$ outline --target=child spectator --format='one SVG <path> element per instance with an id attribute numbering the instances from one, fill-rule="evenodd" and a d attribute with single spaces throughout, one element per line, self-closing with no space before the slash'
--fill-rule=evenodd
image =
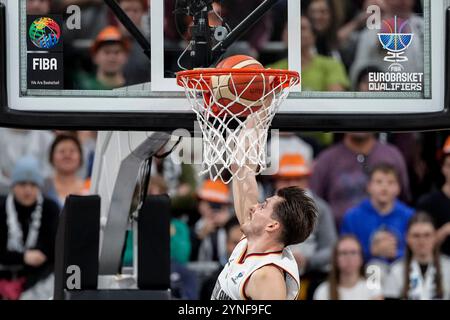
<path id="1" fill-rule="evenodd" d="M 318 221 L 314 231 L 306 241 L 299 245 L 292 246 L 291 249 L 298 263 L 300 274 L 303 276 L 304 284 L 308 283 L 309 287 L 314 289 L 326 276 L 329 270 L 332 251 L 337 239 L 337 234 L 331 211 L 325 201 L 313 194 L 310 194 L 317 207 L 318 215 Z M 278 174 L 275 176 L 274 185 L 274 189 L 277 190 L 295 186 L 305 190 L 309 190 L 309 178 L 311 174 L 311 169 L 303 157 L 299 154 L 285 154 L 281 158 Z"/>
<path id="2" fill-rule="evenodd" d="M 53 271 L 55 239 L 58 222 L 59 208 L 54 202 L 42 196 L 41 191 L 44 180 L 40 173 L 40 168 L 36 159 L 32 157 L 26 157 L 19 160 L 13 170 L 11 178 L 11 188 L 8 197 L 0 197 L 0 300 L 4 299 L 13 300 L 17 299 L 26 291 L 30 292 L 32 288 L 42 282 L 46 282 L 45 290 L 40 292 L 41 295 L 47 293 L 45 297 L 27 294 L 32 298 L 37 299 L 41 298 L 48 299 L 52 296 L 53 287 L 51 281 L 48 283 L 47 279 L 51 279 L 51 275 Z"/>
<path id="3" fill-rule="evenodd" d="M 128 61 L 128 54 L 130 49 L 130 45 L 128 41 L 121 33 L 118 28 L 112 26 L 108 26 L 99 33 L 91 49 L 92 59 L 97 68 L 95 77 L 83 73 L 79 73 L 75 82 L 79 85 L 79 89 L 90 90 L 109 90 L 126 86 L 128 85 L 124 73 L 124 68 Z"/>
<path id="4" fill-rule="evenodd" d="M 404 258 L 393 265 L 385 285 L 385 296 L 389 298 L 415 300 L 450 299 L 450 258 L 439 254 L 439 247 L 436 243 L 437 234 L 431 218 L 425 213 L 419 212 L 410 220 L 407 233 L 407 246 Z"/>
<path id="5" fill-rule="evenodd" d="M 46 179 L 51 173 L 51 168 L 48 162 L 48 150 L 54 138 L 51 132 L 47 131 L 38 131 L 4 128 L 0 128 L 0 194 L 8 194 L 11 181 L 11 173 L 18 160 L 26 156 L 32 156 L 38 160 L 40 168 L 40 172 Z"/>
<path id="6" fill-rule="evenodd" d="M 350 234 L 355 236 L 361 243 L 365 260 L 368 261 L 374 258 L 390 263 L 403 256 L 405 245 L 405 238 L 407 225 L 409 220 L 413 214 L 413 210 L 397 199 L 401 191 L 399 175 L 393 166 L 385 164 L 381 164 L 376 166 L 372 169 L 367 187 L 369 198 L 365 200 L 357 206 L 349 210 L 344 218 L 341 231 L 343 235 Z"/>
<path id="7" fill-rule="evenodd" d="M 333 252 L 332 261 L 332 267 L 328 281 L 321 284 L 317 289 L 314 295 L 314 300 L 378 300 L 382 299 L 381 288 L 370 288 L 367 284 L 365 276 L 364 264 L 362 250 L 360 243 L 354 236 L 347 236 L 340 238 Z"/>
<path id="8" fill-rule="evenodd" d="M 437 240 L 441 245 L 441 252 L 450 257 L 450 136 L 447 140 L 443 149 L 443 158 L 441 167 L 441 171 L 445 179 L 445 182 L 441 189 L 432 192 L 422 197 L 418 203 L 418 208 L 429 213 L 435 223 L 435 227 L 438 229 L 437 234 Z"/>
<path id="9" fill-rule="evenodd" d="M 346 211 L 359 203 L 367 196 L 366 189 L 370 168 L 381 163 L 388 163 L 395 167 L 400 177 L 401 185 L 401 199 L 408 201 L 410 197 L 409 181 L 405 162 L 399 150 L 392 145 L 380 143 L 373 133 L 349 133 L 344 136 L 343 141 L 322 152 L 317 158 L 311 180 L 311 189 L 320 197 L 326 201 L 330 205 L 337 224 L 339 226 Z"/>
<path id="10" fill-rule="evenodd" d="M 332 58 L 320 55 L 315 52 L 315 36 L 313 32 L 310 20 L 306 16 L 302 16 L 301 21 L 301 48 L 302 82 L 303 91 L 344 91 L 349 88 L 350 84 L 344 67 L 340 62 Z M 270 66 L 270 68 L 277 69 L 288 69 L 288 60 L 284 59 Z M 284 37 L 287 42 L 287 30 L 286 28 Z"/>
<path id="11" fill-rule="evenodd" d="M 67 135 L 58 135 L 55 139 L 51 147 L 49 156 L 50 162 L 54 169 L 53 176 L 45 181 L 44 189 L 44 193 L 53 200 L 63 207 L 66 197 L 70 195 L 84 195 L 89 193 L 89 189 L 87 188 L 86 181 L 78 176 L 78 172 L 83 164 L 83 154 L 81 145 L 79 141 L 75 136 Z"/>
<path id="12" fill-rule="evenodd" d="M 214 261 L 226 263 L 227 259 L 226 244 L 226 233 L 224 226 L 231 216 L 230 205 L 230 194 L 229 187 L 220 181 L 206 180 L 201 187 L 197 194 L 199 199 L 198 209 L 202 218 L 195 224 L 195 236 L 198 247 L 198 261 Z"/>

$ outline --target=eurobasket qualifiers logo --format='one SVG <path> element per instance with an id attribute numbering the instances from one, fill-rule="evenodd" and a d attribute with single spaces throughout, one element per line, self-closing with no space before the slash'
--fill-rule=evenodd
<path id="1" fill-rule="evenodd" d="M 380 32 L 377 34 L 378 40 L 384 50 L 386 50 L 386 55 L 383 60 L 390 63 L 387 72 L 373 72 L 369 73 L 369 91 L 380 91 L 384 92 L 391 91 L 400 91 L 413 92 L 422 91 L 423 87 L 423 73 L 411 72 L 405 72 L 405 68 L 403 64 L 409 60 L 406 54 L 414 39 L 414 35 L 409 21 L 396 16 L 393 18 L 384 20 L 379 28 Z"/>
<path id="2" fill-rule="evenodd" d="M 61 31 L 60 27 L 57 22 L 50 18 L 46 17 L 42 17 L 35 20 L 31 25 L 29 31 L 29 36 L 31 41 L 37 48 L 44 49 L 51 49 L 55 47 L 59 43 L 61 35 Z"/>
<path id="3" fill-rule="evenodd" d="M 408 20 L 399 19 L 396 15 L 395 18 L 384 20 L 382 26 L 381 33 L 378 33 L 378 38 L 384 49 L 388 51 L 388 55 L 384 59 L 384 61 L 395 63 L 394 65 L 391 65 L 389 69 L 395 69 L 395 67 L 401 67 L 400 62 L 405 62 L 409 59 L 404 55 L 406 51 L 413 41 L 414 35 L 411 30 Z"/>

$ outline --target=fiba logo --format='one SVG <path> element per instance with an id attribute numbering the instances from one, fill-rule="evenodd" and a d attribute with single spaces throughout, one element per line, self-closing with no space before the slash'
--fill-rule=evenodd
<path id="1" fill-rule="evenodd" d="M 382 21 L 383 23 L 380 34 L 378 32 L 378 38 L 384 49 L 388 51 L 384 61 L 392 63 L 389 69 L 392 71 L 403 71 L 403 66 L 399 63 L 408 61 L 408 58 L 404 54 L 413 41 L 414 35 L 411 30 L 411 28 L 408 20 L 401 19 L 396 16 L 394 18 Z"/>
<path id="2" fill-rule="evenodd" d="M 30 26 L 29 31 L 29 36 L 31 41 L 37 48 L 44 49 L 51 49 L 55 47 L 59 43 L 61 36 L 61 31 L 60 27 L 56 21 L 50 18 L 46 17 L 42 17 L 33 21 Z"/>

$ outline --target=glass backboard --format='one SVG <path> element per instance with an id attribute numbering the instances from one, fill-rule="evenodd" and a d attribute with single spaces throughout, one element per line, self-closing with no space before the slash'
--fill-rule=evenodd
<path id="1" fill-rule="evenodd" d="M 238 54 L 251 55 L 267 68 L 296 70 L 302 75 L 302 83 L 294 89 L 279 111 L 280 117 L 288 117 L 288 123 L 310 116 L 340 119 L 369 119 L 376 116 L 387 117 L 397 115 L 435 115 L 446 111 L 446 87 L 447 9 L 450 4 L 448 0 L 399 1 L 386 0 L 381 7 L 362 1 L 291 0 L 279 0 L 254 25 L 248 32 L 244 33 L 210 66 L 226 57 Z M 145 52 L 141 45 L 130 34 L 105 2 L 66 6 L 63 1 L 48 1 L 48 6 L 35 7 L 26 0 L 10 1 L 0 0 L 5 6 L 6 41 L 2 52 L 5 57 L 6 91 L 8 110 L 29 113 L 63 113 L 111 114 L 111 117 L 138 114 L 156 119 L 161 115 L 192 118 L 191 108 L 182 89 L 177 85 L 175 77 L 178 71 L 192 68 L 193 19 L 185 9 L 208 0 L 115 0 L 135 24 L 149 45 L 149 52 Z M 211 47 L 217 46 L 264 1 L 260 0 L 221 0 L 212 2 L 208 15 Z"/>

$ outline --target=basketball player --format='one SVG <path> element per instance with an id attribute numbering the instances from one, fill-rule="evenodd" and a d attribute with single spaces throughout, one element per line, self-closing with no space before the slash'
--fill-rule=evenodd
<path id="1" fill-rule="evenodd" d="M 240 178 L 246 176 L 243 180 L 233 179 L 233 192 L 235 211 L 244 236 L 232 253 L 227 264 L 219 276 L 212 296 L 212 300 L 296 300 L 300 287 L 298 267 L 295 258 L 287 246 L 304 242 L 313 230 L 317 215 L 314 203 L 302 190 L 297 187 L 282 189 L 274 197 L 266 199 L 263 203 L 258 203 L 258 190 L 254 166 L 240 167 L 236 164 L 232 169 L 235 174 L 238 170 Z M 240 143 L 247 145 L 249 140 L 257 138 L 257 132 L 250 118 L 247 127 L 240 133 Z M 242 147 L 247 153 L 252 152 L 250 147 Z"/>

